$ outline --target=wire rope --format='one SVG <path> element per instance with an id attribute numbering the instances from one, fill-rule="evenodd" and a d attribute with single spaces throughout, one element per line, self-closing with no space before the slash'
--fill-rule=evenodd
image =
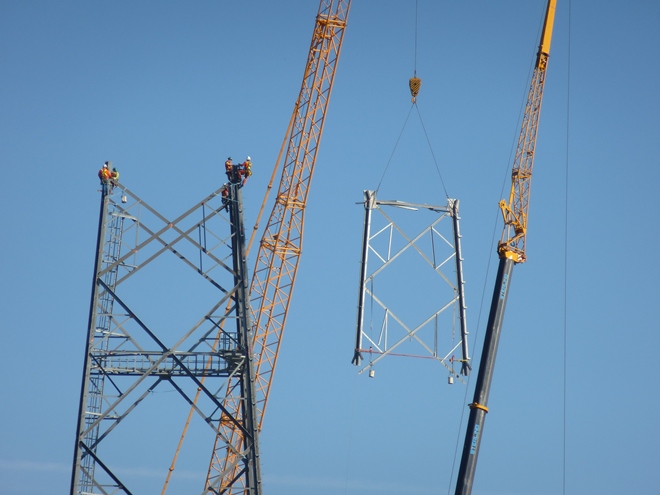
<path id="1" fill-rule="evenodd" d="M 569 174 L 570 116 L 571 48 L 571 14 L 572 4 L 569 0 L 568 5 L 568 45 L 567 68 L 567 92 L 566 115 L 566 145 L 565 168 L 565 209 L 564 232 L 564 286 L 563 329 L 563 414 L 562 477 L 562 493 L 565 495 L 566 491 L 566 451 L 567 431 L 566 427 L 567 411 L 567 301 L 568 279 L 568 256 L 569 252 L 568 237 L 569 207 Z"/>
<path id="2" fill-rule="evenodd" d="M 350 415 L 348 429 L 348 443 L 346 455 L 346 465 L 344 485 L 344 495 L 348 492 L 348 484 L 350 471 L 354 434 L 354 428 L 357 404 L 357 381 L 360 376 L 354 373 L 351 390 L 351 400 Z"/>
<path id="3" fill-rule="evenodd" d="M 415 5 L 415 28 L 414 32 L 415 36 L 414 41 L 414 74 L 416 77 L 417 60 L 417 56 L 418 34 L 418 0 L 416 0 Z"/>
<path id="4" fill-rule="evenodd" d="M 413 108 L 417 109 L 417 114 L 425 136 L 427 144 L 431 153 L 438 176 L 446 198 L 449 198 L 448 192 L 440 170 L 436 156 L 434 151 L 420 111 L 416 101 L 416 97 L 421 85 L 421 80 L 417 79 L 417 63 L 418 41 L 418 0 L 416 0 L 415 5 L 414 50 L 414 78 L 410 80 L 410 88 L 413 96 L 412 100 L 412 104 L 405 119 L 394 146 L 379 182 L 376 191 L 379 191 L 385 176 L 388 170 L 399 144 L 404 131 L 407 125 Z"/>
<path id="5" fill-rule="evenodd" d="M 386 173 L 391 163 L 392 159 L 400 141 L 402 135 L 404 131 L 411 113 L 412 111 L 413 105 L 411 105 L 410 109 L 407 115 L 402 128 L 397 139 L 394 147 L 387 163 L 377 187 L 375 191 L 379 191 L 380 187 L 382 183 Z"/>
<path id="6" fill-rule="evenodd" d="M 445 184 L 441 174 L 435 154 L 431 145 L 431 143 L 422 118 L 419 108 L 416 103 L 414 105 L 417 111 L 423 131 L 427 141 L 431 154 L 433 158 L 434 164 L 441 182 L 446 198 L 449 198 Z"/>
<path id="7" fill-rule="evenodd" d="M 449 198 L 446 186 L 433 148 L 420 111 L 416 102 L 411 105 L 411 106 L 405 119 L 387 163 L 379 181 L 376 191 L 379 191 L 399 144 L 404 131 L 407 126 L 413 108 L 417 109 L 417 114 L 428 146 L 442 187 L 446 198 Z"/>

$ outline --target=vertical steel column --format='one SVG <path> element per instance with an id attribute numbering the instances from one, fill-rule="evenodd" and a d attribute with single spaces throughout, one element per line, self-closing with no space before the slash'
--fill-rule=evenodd
<path id="1" fill-rule="evenodd" d="M 500 261 L 491 306 L 474 395 L 473 403 L 469 404 L 470 412 L 455 493 L 457 495 L 469 495 L 472 489 L 485 417 L 488 410 L 487 405 L 497 351 L 513 268 L 515 264 L 511 258 L 501 257 Z"/>
<path id="2" fill-rule="evenodd" d="M 466 314 L 466 308 L 464 288 L 465 283 L 463 278 L 461 242 L 459 208 L 459 199 L 448 199 L 450 209 L 451 207 L 452 215 L 454 236 L 455 256 L 457 279 L 457 286 L 459 309 L 459 317 L 461 329 L 462 349 L 461 374 L 467 377 L 471 368 L 469 364 L 468 337 Z"/>
<path id="3" fill-rule="evenodd" d="M 366 287 L 365 286 L 367 274 L 367 266 L 371 221 L 371 214 L 372 210 L 376 205 L 376 191 L 364 190 L 365 202 L 364 204 L 365 210 L 364 230 L 359 289 L 358 309 L 356 331 L 356 341 L 354 355 L 352 360 L 352 364 L 359 365 L 362 358 L 360 351 L 362 347 L 362 336 L 364 313 L 364 299 Z"/>
<path id="4" fill-rule="evenodd" d="M 236 328 L 238 341 L 245 358 L 242 364 L 240 390 L 243 398 L 241 407 L 244 427 L 247 433 L 244 437 L 243 444 L 245 455 L 243 461 L 246 477 L 246 492 L 251 495 L 261 495 L 261 481 L 258 434 L 258 425 L 255 386 L 255 374 L 253 358 L 253 332 L 250 311 L 247 262 L 245 250 L 245 237 L 241 183 L 235 168 L 229 187 L 229 210 L 231 226 L 234 281 L 237 288 L 236 301 Z"/>
<path id="5" fill-rule="evenodd" d="M 92 472 L 82 471 L 83 443 L 83 438 L 86 422 L 86 411 L 88 399 L 91 368 L 90 357 L 93 351 L 95 330 L 97 315 L 97 303 L 99 287 L 98 281 L 103 259 L 110 187 L 108 183 L 102 184 L 102 188 L 96 249 L 96 253 L 92 286 L 85 355 L 84 359 L 76 437 L 70 493 L 92 492 L 92 482 L 94 478 L 94 461 L 88 467 Z"/>

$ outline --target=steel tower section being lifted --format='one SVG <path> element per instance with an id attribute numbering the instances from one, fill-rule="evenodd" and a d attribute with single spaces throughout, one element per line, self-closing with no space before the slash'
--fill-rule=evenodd
<path id="1" fill-rule="evenodd" d="M 449 369 L 450 384 L 453 378 L 468 375 L 470 370 L 467 334 L 465 292 L 462 266 L 459 201 L 448 198 L 446 207 L 377 199 L 376 192 L 366 190 L 364 203 L 365 213 L 355 346 L 352 363 L 373 375 L 373 365 L 387 355 L 433 358 Z M 430 221 L 414 221 L 413 217 L 425 212 L 431 217 Z M 454 336 L 453 325 L 457 318 L 460 328 L 459 336 Z M 452 330 L 450 339 L 443 335 L 443 330 Z M 369 363 L 363 366 L 364 353 L 369 356 Z M 402 214 L 408 212 L 407 216 L 396 219 L 395 212 Z M 365 324 L 365 312 L 369 314 L 370 324 Z M 454 362 L 460 363 L 460 371 L 455 371 Z M 373 211 L 380 214 L 375 223 Z M 378 325 L 374 331 L 374 320 Z"/>
<path id="2" fill-rule="evenodd" d="M 184 409 L 191 405 L 196 394 L 201 394 L 195 405 L 197 434 L 211 447 L 218 436 L 223 437 L 219 421 L 231 422 L 242 434 L 243 441 L 237 450 L 240 482 L 253 494 L 261 494 L 258 443 L 251 344 L 252 340 L 240 180 L 237 176 L 174 220 L 166 218 L 120 183 L 103 184 L 94 272 L 71 482 L 71 494 L 131 494 L 140 483 L 130 469 L 157 457 L 162 444 L 167 419 L 178 425 Z M 241 407 L 229 412 L 223 405 L 229 378 L 238 383 L 232 392 Z M 179 303 L 204 309 L 199 314 L 179 317 L 170 305 Z M 164 264 L 183 262 L 183 271 L 196 280 L 197 284 L 182 283 L 182 274 Z M 154 492 L 155 488 L 138 487 L 139 492 Z M 204 479 L 198 479 L 197 489 L 202 492 Z M 179 324 L 191 316 L 190 327 Z M 148 436 L 148 430 L 159 429 L 152 438 Z"/>

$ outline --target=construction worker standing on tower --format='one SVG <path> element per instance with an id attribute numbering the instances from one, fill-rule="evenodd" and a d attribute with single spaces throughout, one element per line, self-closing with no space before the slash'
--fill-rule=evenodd
<path id="1" fill-rule="evenodd" d="M 233 165 L 231 156 L 230 158 L 229 156 L 225 163 L 225 171 L 228 178 L 231 182 L 231 177 L 233 169 Z"/>
<path id="2" fill-rule="evenodd" d="M 242 179 L 242 186 L 246 183 L 248 177 L 252 176 L 251 167 L 251 159 L 248 155 L 245 162 L 239 165 L 239 171 L 238 169 L 239 178 Z"/>
<path id="3" fill-rule="evenodd" d="M 112 173 L 110 170 L 111 162 L 106 161 L 98 172 L 98 176 L 101 182 L 103 189 L 104 194 L 107 194 L 111 192 L 112 188 L 110 181 L 112 177 Z"/>
<path id="4" fill-rule="evenodd" d="M 100 170 L 99 169 L 98 175 L 99 179 L 100 179 L 102 184 L 106 184 L 109 180 L 111 177 L 111 172 L 109 168 L 109 162 L 105 162 Z"/>

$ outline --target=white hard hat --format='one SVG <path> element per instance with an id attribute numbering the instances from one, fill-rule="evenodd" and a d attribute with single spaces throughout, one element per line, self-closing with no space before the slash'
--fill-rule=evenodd
<path id="1" fill-rule="evenodd" d="M 246 161 L 250 161 L 251 160 L 250 156 L 247 156 Z"/>

